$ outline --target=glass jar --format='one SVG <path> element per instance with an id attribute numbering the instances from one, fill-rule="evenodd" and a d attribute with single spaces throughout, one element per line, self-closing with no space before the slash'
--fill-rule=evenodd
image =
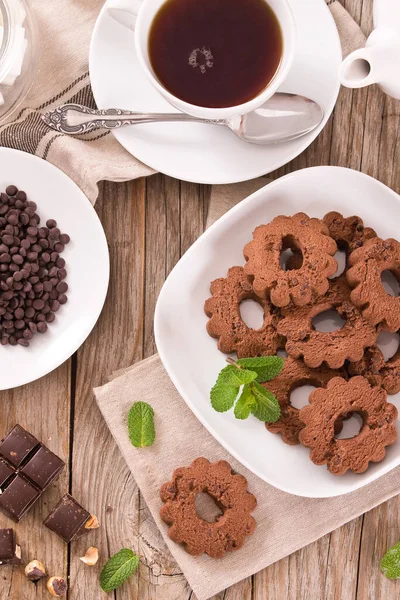
<path id="1" fill-rule="evenodd" d="M 30 88 L 37 70 L 38 60 L 38 38 L 34 16 L 26 0 L 0 0 L 0 122 L 5 121 L 9 114 L 20 104 L 27 94 Z"/>

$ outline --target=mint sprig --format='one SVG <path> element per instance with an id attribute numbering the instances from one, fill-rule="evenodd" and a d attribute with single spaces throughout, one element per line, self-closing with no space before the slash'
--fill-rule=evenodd
<path id="1" fill-rule="evenodd" d="M 210 397 L 212 407 L 218 412 L 225 412 L 234 407 L 235 418 L 242 420 L 247 419 L 251 413 L 261 421 L 273 423 L 280 418 L 280 406 L 275 396 L 269 391 L 259 384 L 263 381 L 269 381 L 280 374 L 284 364 L 284 360 L 278 356 L 266 357 L 259 357 L 240 359 L 236 362 L 230 358 L 226 359 L 230 364 L 219 373 L 216 383 L 211 390 Z"/>
<path id="2" fill-rule="evenodd" d="M 119 552 L 112 556 L 103 568 L 100 575 L 100 586 L 104 592 L 111 592 L 117 588 L 137 570 L 139 563 L 139 558 L 131 549 L 122 549 Z"/>
<path id="3" fill-rule="evenodd" d="M 250 383 L 257 378 L 257 373 L 246 369 L 237 368 L 237 366 L 231 364 L 226 367 L 220 371 L 217 381 L 217 384 L 220 384 L 228 386 L 236 387 Z"/>
<path id="4" fill-rule="evenodd" d="M 398 543 L 388 550 L 388 551 L 384 556 L 381 562 L 381 567 L 382 571 L 387 578 L 392 579 L 400 579 L 400 541 Z"/>
<path id="5" fill-rule="evenodd" d="M 128 415 L 128 423 L 129 437 L 132 444 L 136 447 L 142 447 L 151 446 L 155 439 L 154 412 L 151 406 L 145 402 L 136 402 L 131 408 Z"/>
<path id="6" fill-rule="evenodd" d="M 263 357 L 247 358 L 237 359 L 237 365 L 256 372 L 257 376 L 256 381 L 262 383 L 273 379 L 281 373 L 284 363 L 284 359 L 278 356 L 261 356 Z"/>
<path id="7" fill-rule="evenodd" d="M 247 419 L 256 405 L 253 393 L 249 385 L 245 385 L 240 396 L 237 401 L 234 410 L 234 414 L 237 419 L 243 420 Z M 237 394 L 236 389 L 234 394 Z"/>

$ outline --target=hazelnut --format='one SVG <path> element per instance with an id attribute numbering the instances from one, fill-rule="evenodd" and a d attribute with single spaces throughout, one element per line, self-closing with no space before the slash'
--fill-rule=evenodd
<path id="1" fill-rule="evenodd" d="M 49 578 L 46 585 L 49 592 L 52 596 L 59 597 L 65 596 L 68 588 L 66 581 L 62 577 L 54 576 Z"/>
<path id="2" fill-rule="evenodd" d="M 31 581 L 35 582 L 44 577 L 46 574 L 45 568 L 41 562 L 37 560 L 33 560 L 26 565 L 25 570 L 25 574 L 27 578 Z"/>
<path id="3" fill-rule="evenodd" d="M 85 529 L 96 529 L 100 527 L 98 520 L 96 516 L 92 514 L 91 516 L 85 524 L 85 526 L 84 524 Z"/>
<path id="4" fill-rule="evenodd" d="M 99 553 L 97 548 L 95 547 L 89 547 L 87 551 L 86 552 L 85 556 L 81 557 L 80 556 L 80 560 L 89 566 L 92 566 L 96 564 L 99 558 Z"/>

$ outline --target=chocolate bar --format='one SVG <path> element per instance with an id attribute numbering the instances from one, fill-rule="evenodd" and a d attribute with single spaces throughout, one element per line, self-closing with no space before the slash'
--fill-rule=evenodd
<path id="1" fill-rule="evenodd" d="M 40 490 L 37 488 L 20 474 L 16 474 L 1 492 L 0 499 L 0 509 L 14 521 L 19 522 L 22 518 L 39 498 L 41 494 Z"/>
<path id="2" fill-rule="evenodd" d="M 5 437 L 0 443 L 0 455 L 15 467 L 18 468 L 32 451 L 39 445 L 39 441 L 32 435 L 19 425 L 16 425 Z"/>
<path id="3" fill-rule="evenodd" d="M 11 529 L 0 529 L 0 566 L 5 565 L 17 565 L 21 564 L 21 548 L 17 544 L 14 530 L 10 528 Z"/>
<path id="4" fill-rule="evenodd" d="M 38 487 L 43 492 L 58 476 L 66 464 L 45 446 L 41 444 L 38 450 L 34 452 L 34 453 L 20 470 L 20 472 Z"/>
<path id="5" fill-rule="evenodd" d="M 44 521 L 45 526 L 56 533 L 67 543 L 77 539 L 88 532 L 92 527 L 86 527 L 92 521 L 92 515 L 86 510 L 69 494 L 65 494 L 59 502 Z"/>
<path id="6" fill-rule="evenodd" d="M 0 459 L 0 488 L 6 483 L 15 472 L 15 470 L 4 461 Z"/>
<path id="7" fill-rule="evenodd" d="M 0 442 L 0 510 L 18 523 L 60 473 L 65 465 L 63 461 L 20 425 L 16 425 Z"/>

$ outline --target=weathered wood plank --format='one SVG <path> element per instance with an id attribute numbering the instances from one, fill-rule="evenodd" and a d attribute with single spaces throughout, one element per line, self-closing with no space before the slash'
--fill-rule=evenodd
<path id="1" fill-rule="evenodd" d="M 143 349 L 145 358 L 156 352 L 153 329 L 153 322 L 155 306 L 159 293 L 167 275 L 179 259 L 180 255 L 181 233 L 180 221 L 181 217 L 180 182 L 162 175 L 156 175 L 147 179 L 145 261 L 146 268 L 145 283 L 144 342 Z M 141 557 L 141 561 L 138 594 L 138 600 L 172 600 L 176 598 L 186 599 L 190 593 L 188 585 L 178 566 L 167 549 L 142 497 L 140 496 L 139 530 L 138 547 Z"/>
<path id="2" fill-rule="evenodd" d="M 145 181 L 141 180 L 127 184 L 103 184 L 97 208 L 106 232 L 110 253 L 112 275 L 107 300 L 101 317 L 94 330 L 78 354 L 77 361 L 72 458 L 73 471 L 72 492 L 79 501 L 100 519 L 101 528 L 71 545 L 70 584 L 70 600 L 99 599 L 104 596 L 99 587 L 98 576 L 102 566 L 109 556 L 124 547 L 130 547 L 138 551 L 139 509 L 139 494 L 132 477 L 95 404 L 92 388 L 106 382 L 107 375 L 142 358 L 143 339 L 144 283 Z M 95 567 L 88 567 L 78 560 L 90 545 L 98 546 L 101 558 Z M 139 584 L 139 574 L 119 589 L 119 599 L 136 598 Z"/>
<path id="3" fill-rule="evenodd" d="M 364 515 L 364 522 L 360 547 L 360 558 L 358 576 L 357 600 L 397 600 L 400 596 L 400 580 L 390 581 L 381 573 L 379 567 L 381 559 L 385 552 L 400 540 L 400 497 L 396 497 Z"/>
<path id="4" fill-rule="evenodd" d="M 17 540 L 21 547 L 24 563 L 34 559 L 41 560 L 50 574 L 67 577 L 68 567 L 67 546 L 53 533 L 44 526 L 42 522 L 64 493 L 68 490 L 69 470 L 70 389 L 70 360 L 62 366 L 47 376 L 26 386 L 5 392 L 0 392 L 0 437 L 17 423 L 23 425 L 60 457 L 67 462 L 67 467 L 56 482 L 45 493 L 34 508 L 28 513 L 17 526 L 0 512 L 0 527 L 14 527 L 17 533 Z M 26 580 L 23 567 L 1 567 L 0 578 L 0 600 L 45 600 L 50 595 L 42 583 L 35 586 Z"/>

